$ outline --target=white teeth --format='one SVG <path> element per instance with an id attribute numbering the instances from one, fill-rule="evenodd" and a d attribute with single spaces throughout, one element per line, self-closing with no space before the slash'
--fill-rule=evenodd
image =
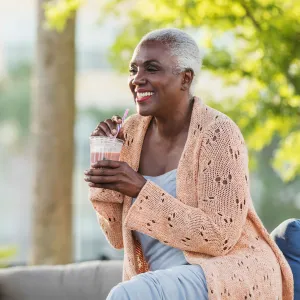
<path id="1" fill-rule="evenodd" d="M 153 95 L 155 93 L 151 92 L 145 92 L 143 93 L 137 93 L 137 96 L 140 98 Z"/>

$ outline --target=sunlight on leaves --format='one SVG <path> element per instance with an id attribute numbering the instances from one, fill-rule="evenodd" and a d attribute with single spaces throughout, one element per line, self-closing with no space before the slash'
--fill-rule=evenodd
<path id="1" fill-rule="evenodd" d="M 45 4 L 44 6 L 46 23 L 45 22 L 45 27 L 48 29 L 55 30 L 58 32 L 62 32 L 64 29 L 68 20 L 74 16 L 74 14 L 78 9 L 84 2 L 84 0 L 61 0 L 57 1 L 51 1 Z"/>
<path id="2" fill-rule="evenodd" d="M 274 159 L 273 166 L 278 172 L 281 177 L 284 181 L 289 181 L 296 177 L 295 176 L 300 170 L 300 131 L 297 131 L 290 134 L 286 139 L 282 140 L 280 146 L 276 152 Z M 294 155 L 297 153 L 299 155 Z"/>
<path id="3" fill-rule="evenodd" d="M 0 247 L 0 266 L 1 268 L 6 266 L 8 261 L 16 255 L 17 251 L 15 247 L 10 247 L 6 246 L 8 247 Z"/>

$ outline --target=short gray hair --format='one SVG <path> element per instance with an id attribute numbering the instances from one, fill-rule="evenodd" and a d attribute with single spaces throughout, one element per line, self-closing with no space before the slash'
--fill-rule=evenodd
<path id="1" fill-rule="evenodd" d="M 202 55 L 194 39 L 190 35 L 183 31 L 176 28 L 166 28 L 152 31 L 145 35 L 141 40 L 139 44 L 140 45 L 145 42 L 150 41 L 157 41 L 167 45 L 170 49 L 171 55 L 177 57 L 177 64 L 175 67 L 177 72 L 179 73 L 186 70 L 192 70 L 196 79 L 200 71 L 202 64 Z M 196 81 L 194 77 L 192 84 L 192 88 L 193 90 Z"/>

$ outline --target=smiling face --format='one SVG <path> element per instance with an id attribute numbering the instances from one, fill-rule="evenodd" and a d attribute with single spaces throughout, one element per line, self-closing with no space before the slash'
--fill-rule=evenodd
<path id="1" fill-rule="evenodd" d="M 156 41 L 147 41 L 137 47 L 133 55 L 130 65 L 130 69 L 129 86 L 132 92 L 137 108 L 138 113 L 144 116 L 150 115 L 155 116 L 163 115 L 170 110 L 175 109 L 177 105 L 186 91 L 182 88 L 184 74 L 175 72 L 176 62 L 177 64 L 176 57 L 172 56 L 167 45 L 161 43 Z"/>

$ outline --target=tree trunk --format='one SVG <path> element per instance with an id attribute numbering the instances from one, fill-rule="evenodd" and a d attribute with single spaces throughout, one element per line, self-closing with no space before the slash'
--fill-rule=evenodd
<path id="1" fill-rule="evenodd" d="M 45 30 L 44 25 L 45 20 L 43 6 L 48 1 L 44 0 L 38 0 L 38 20 L 36 62 L 33 89 L 32 133 L 34 144 L 34 187 L 32 237 L 32 248 L 30 264 L 63 264 L 71 262 L 73 257 L 72 252 L 72 177 L 74 154 L 74 139 L 73 135 L 74 127 L 75 97 L 75 17 L 67 23 L 65 30 L 61 33 Z"/>

